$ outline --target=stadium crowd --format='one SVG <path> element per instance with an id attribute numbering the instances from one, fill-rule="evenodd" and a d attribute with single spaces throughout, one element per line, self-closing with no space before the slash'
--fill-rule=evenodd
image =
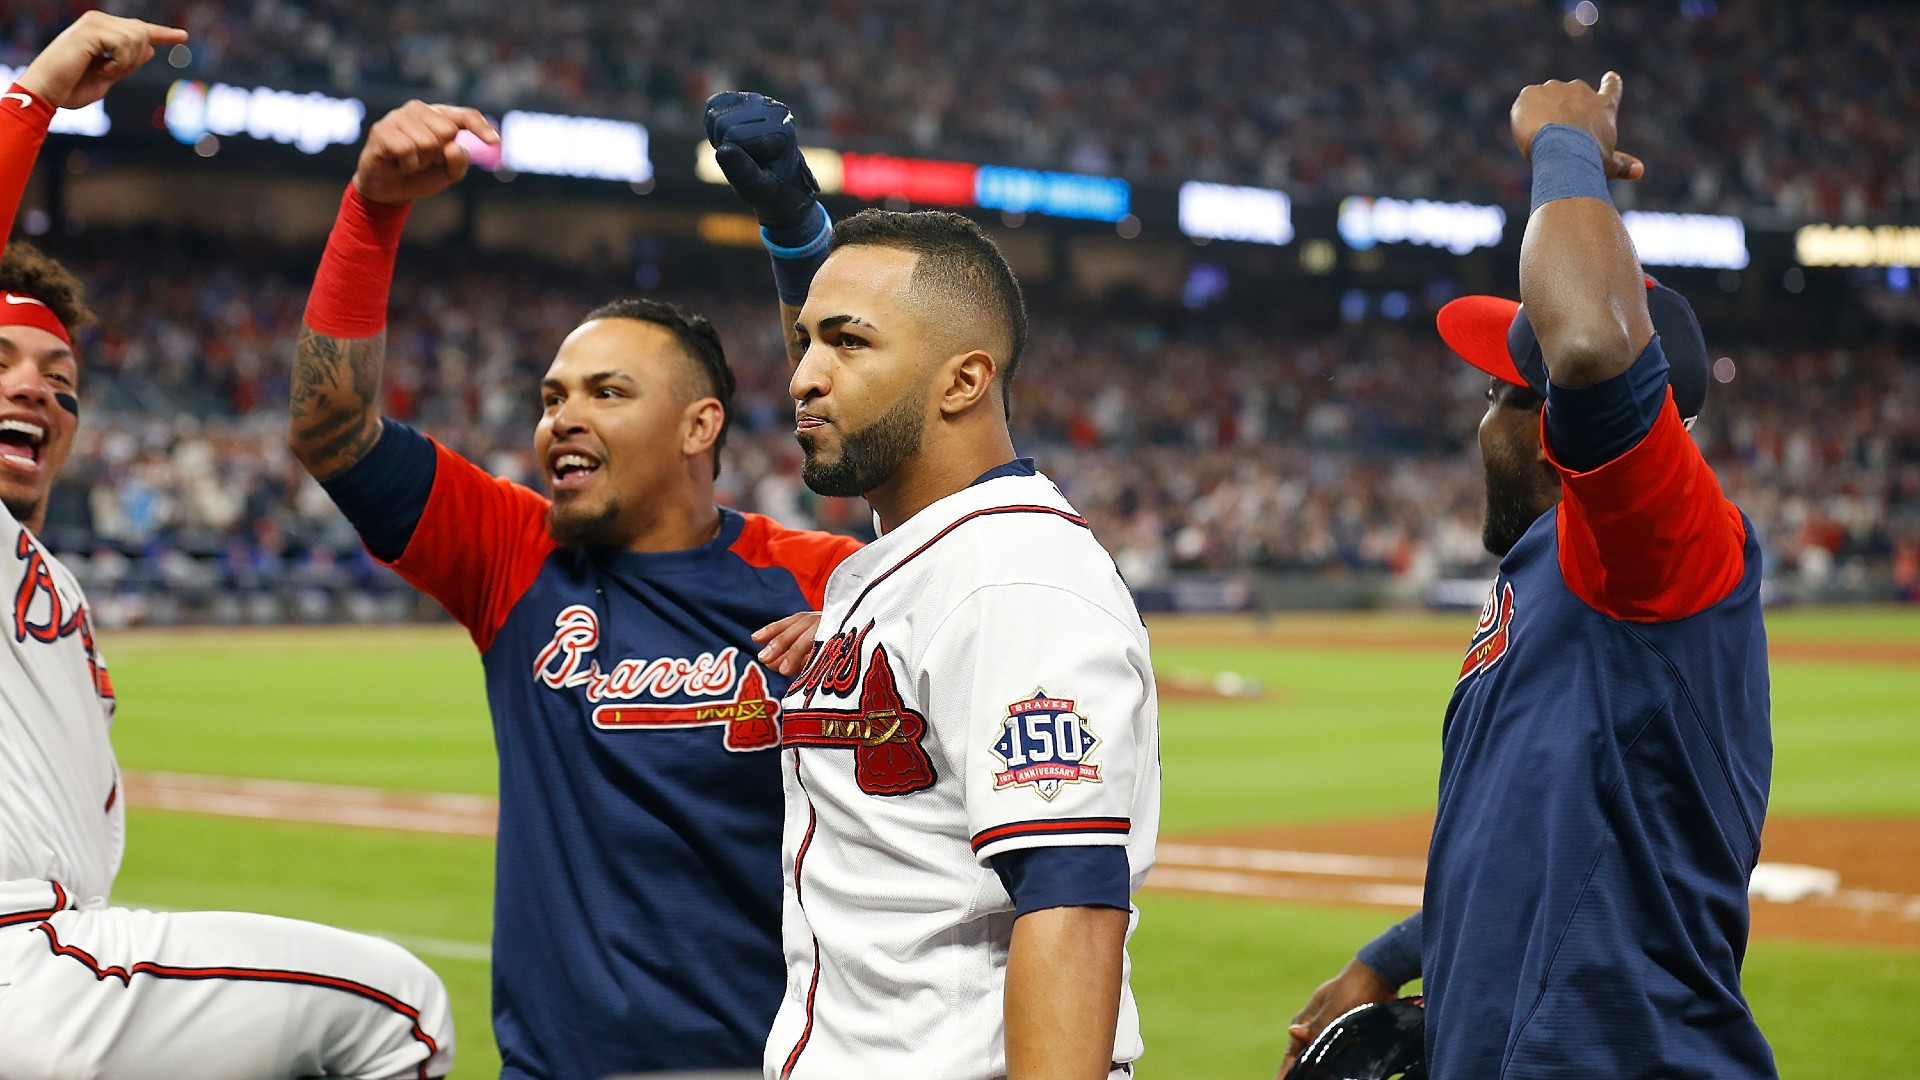
<path id="1" fill-rule="evenodd" d="M 1392 576 L 1413 595 L 1442 576 L 1489 573 L 1478 535 L 1483 500 L 1474 430 L 1487 382 L 1449 357 L 1421 314 L 1283 342 L 1236 318 L 1155 317 L 1038 302 L 1031 354 L 1015 384 L 1015 435 L 1086 514 L 1134 584 L 1152 588 L 1174 570 Z M 288 369 L 313 255 L 190 239 L 100 234 L 72 256 L 103 319 L 80 340 L 88 364 L 87 414 L 74 460 L 55 495 L 47 534 L 103 595 L 103 619 L 174 618 L 149 606 L 200 586 L 220 618 L 246 617 L 246 604 L 284 604 L 286 583 L 307 584 L 311 617 L 338 617 L 338 586 L 357 585 L 355 618 L 414 602 L 361 552 L 344 520 L 282 447 Z M 1920 586 L 1920 373 L 1889 348 L 1813 350 L 1723 346 L 1735 359 L 1733 381 L 1717 387 L 1698 432 L 1726 485 L 1759 526 L 1773 572 L 1816 584 L 1893 568 L 1908 589 Z M 404 254 L 391 307 L 386 408 L 502 474 L 539 487 L 530 447 L 538 377 L 577 318 L 623 282 L 580 270 L 494 260 L 483 270 L 458 251 L 427 249 Z M 860 533 L 871 527 L 859 503 L 817 498 L 800 482 L 783 353 L 764 295 L 676 295 L 712 316 L 724 335 L 740 382 L 720 493 L 725 502 L 794 523 Z"/>
<path id="2" fill-rule="evenodd" d="M 493 109 L 548 108 L 638 119 L 660 130 L 692 134 L 707 94 L 736 86 L 767 89 L 791 103 L 816 133 L 842 146 L 1168 180 L 1202 179 L 1271 185 L 1305 198 L 1362 194 L 1514 201 L 1521 195 L 1504 126 L 1511 87 L 1573 71 L 1595 78 L 1609 66 L 1628 73 L 1630 97 L 1659 105 L 1634 113 L 1631 147 L 1654 167 L 1630 196 L 1643 206 L 1698 211 L 1775 211 L 1790 219 L 1849 220 L 1920 211 L 1920 151 L 1904 121 L 1920 108 L 1920 73 L 1901 59 L 1920 51 L 1920 9 L 1899 3 L 1605 2 L 1588 28 L 1560 0 L 1394 0 L 1365 4 L 1257 4 L 1204 0 L 1176 4 L 1023 3 L 1018 0 L 883 0 L 802 5 L 791 0 L 667 0 L 635 5 L 531 5 L 488 0 L 128 0 L 117 9 L 191 29 L 190 76 L 352 94 L 420 95 Z M 0 54 L 20 63 L 73 15 L 74 0 L 12 2 Z"/>

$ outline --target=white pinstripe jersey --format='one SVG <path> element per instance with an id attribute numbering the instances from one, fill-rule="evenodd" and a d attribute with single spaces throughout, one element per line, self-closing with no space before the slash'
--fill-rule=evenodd
<path id="1" fill-rule="evenodd" d="M 104 905 L 121 861 L 124 844 L 124 812 L 109 735 L 114 709 L 111 681 L 95 646 L 89 610 L 77 580 L 11 515 L 0 509 L 0 599 L 7 603 L 4 656 L 0 656 L 0 882 L 35 879 L 59 881 L 80 907 Z"/>
<path id="2" fill-rule="evenodd" d="M 783 700 L 786 995 L 770 1036 L 765 1066 L 769 1080 L 914 1077 L 918 1080 L 987 1080 L 1005 1075 L 1003 993 L 1015 911 L 988 857 L 1035 846 L 1124 845 L 1136 890 L 1151 866 L 1159 812 L 1157 706 L 1145 627 L 1110 557 L 1049 479 L 1033 476 L 998 476 L 941 500 L 842 563 L 828 583 L 819 640 L 808 667 Z M 1124 989 L 1113 1060 L 1131 1062 L 1142 1050 L 1132 991 Z"/>

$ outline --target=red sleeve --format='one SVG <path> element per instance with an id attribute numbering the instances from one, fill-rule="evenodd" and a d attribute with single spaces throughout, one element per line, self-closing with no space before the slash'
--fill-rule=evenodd
<path id="1" fill-rule="evenodd" d="M 1698 613 L 1725 598 L 1744 578 L 1745 525 L 1738 510 L 1723 494 L 1716 477 L 1682 423 L 1669 388 L 1661 414 L 1643 440 L 1620 457 L 1590 472 L 1576 473 L 1552 461 L 1562 476 L 1564 496 L 1558 510 L 1559 562 L 1567 586 L 1588 605 L 1612 618 L 1640 622 L 1672 621 Z"/>
<path id="2" fill-rule="evenodd" d="M 811 610 L 818 610 L 823 606 L 826 583 L 832 572 L 842 561 L 863 546 L 853 538 L 831 533 L 789 529 L 762 515 L 743 514 L 745 525 L 740 536 L 729 548 L 732 552 L 751 565 L 758 567 L 779 567 L 793 574 Z"/>
<path id="3" fill-rule="evenodd" d="M 436 441 L 436 471 L 429 501 L 400 559 L 390 565 L 408 582 L 439 601 L 470 633 L 482 652 L 486 652 L 514 604 L 529 589 L 554 546 L 547 527 L 548 500 L 527 488 L 492 476 Z"/>
<path id="4" fill-rule="evenodd" d="M 55 113 L 54 105 L 14 83 L 0 100 L 0 211 L 4 212 L 5 228 L 0 230 L 0 252 L 4 252 L 4 247 L 37 156 Z"/>

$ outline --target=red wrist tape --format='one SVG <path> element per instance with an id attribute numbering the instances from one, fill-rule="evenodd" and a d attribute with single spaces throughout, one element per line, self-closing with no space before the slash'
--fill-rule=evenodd
<path id="1" fill-rule="evenodd" d="M 388 298 L 401 234 L 410 206 L 396 206 L 369 202 L 349 183 L 312 286 L 304 318 L 307 327 L 325 336 L 357 340 L 374 336 L 385 330 Z"/>

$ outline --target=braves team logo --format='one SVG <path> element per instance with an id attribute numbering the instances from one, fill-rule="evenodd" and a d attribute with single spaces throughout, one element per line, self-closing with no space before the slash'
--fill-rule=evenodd
<path id="1" fill-rule="evenodd" d="M 845 630 L 822 643 L 818 643 L 809 655 L 806 668 L 789 688 L 789 695 L 802 695 L 803 704 L 810 705 L 818 692 L 825 691 L 830 696 L 843 696 L 851 692 L 858 683 L 861 657 L 865 640 L 874 624 L 871 620 L 857 630 Z"/>
<path id="2" fill-rule="evenodd" d="M 26 563 L 15 601 L 15 641 L 23 643 L 30 639 L 48 644 L 79 634 L 88 663 L 90 675 L 97 695 L 110 704 L 116 697 L 107 668 L 96 650 L 88 609 L 84 603 L 75 603 L 70 613 L 57 588 L 50 563 L 26 531 L 22 529 L 16 542 L 16 556 Z"/>
<path id="3" fill-rule="evenodd" d="M 875 795 L 905 795 L 931 787 L 938 777 L 922 742 L 928 727 L 924 716 L 904 705 L 884 645 L 876 645 L 867 666 L 857 710 L 788 709 L 782 728 L 782 746 L 852 749 L 856 783 L 863 792 Z M 854 668 L 858 669 L 858 647 L 856 643 L 851 654 Z M 866 632 L 865 628 L 849 641 L 862 640 Z M 815 686 L 806 692 L 809 702 Z"/>
<path id="4" fill-rule="evenodd" d="M 1044 799 L 1050 801 L 1065 783 L 1100 783 L 1100 767 L 1087 761 L 1098 742 L 1086 717 L 1076 711 L 1074 700 L 1051 696 L 1038 687 L 1032 697 L 1010 704 L 1000 735 L 991 748 L 1008 767 L 994 774 L 995 790 L 1030 785 Z"/>
<path id="5" fill-rule="evenodd" d="M 594 708 L 591 720 L 601 730 L 724 726 L 723 744 L 727 750 L 744 752 L 775 747 L 779 742 L 779 705 L 769 694 L 765 678 L 758 665 L 749 660 L 742 675 L 735 670 L 739 650 L 729 647 L 718 654 L 704 653 L 693 659 L 623 660 L 606 672 L 589 655 L 601 641 L 594 610 L 576 604 L 559 612 L 554 637 L 534 659 L 535 679 L 554 689 L 581 689 Z M 684 696 L 708 699 L 691 703 L 658 700 Z"/>
<path id="6" fill-rule="evenodd" d="M 1456 685 L 1471 676 L 1485 671 L 1502 658 L 1510 647 L 1511 624 L 1514 613 L 1514 596 L 1511 582 L 1506 582 L 1491 590 L 1482 611 Z"/>

